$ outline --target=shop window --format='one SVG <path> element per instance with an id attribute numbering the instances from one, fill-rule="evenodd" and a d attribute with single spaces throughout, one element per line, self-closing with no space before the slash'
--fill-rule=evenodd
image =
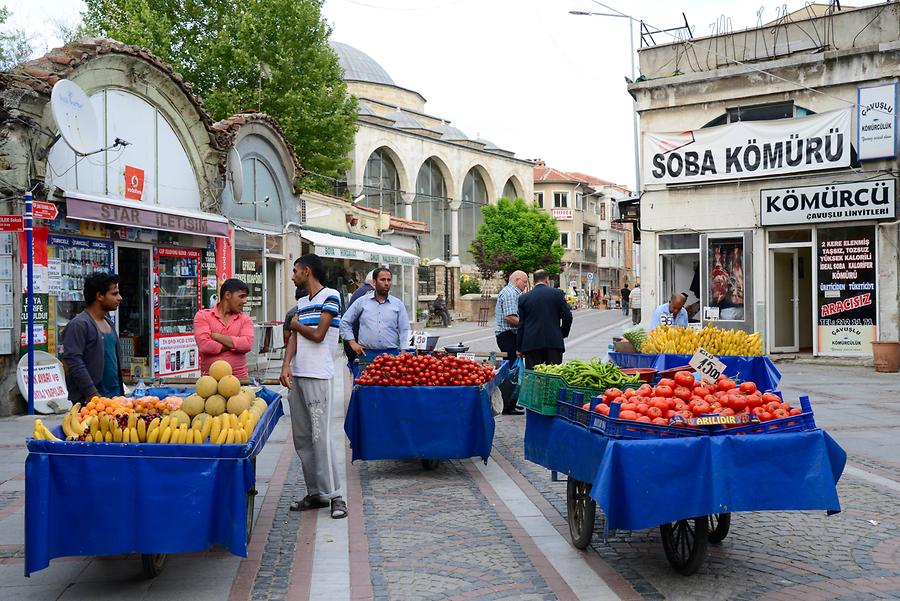
<path id="1" fill-rule="evenodd" d="M 744 321 L 746 300 L 745 289 L 745 271 L 744 240 L 743 235 L 725 238 L 709 238 L 707 246 L 707 265 L 706 306 L 718 309 L 719 319 L 723 321 Z"/>
<path id="2" fill-rule="evenodd" d="M 234 266 L 234 277 L 241 280 L 249 286 L 249 293 L 247 301 L 244 307 L 244 312 L 250 315 L 255 323 L 262 323 L 266 321 L 263 284 L 265 270 L 264 265 L 264 236 L 241 230 L 235 230 Z"/>
<path id="3" fill-rule="evenodd" d="M 554 202 L 554 208 L 568 208 L 568 192 L 553 192 Z"/>
<path id="4" fill-rule="evenodd" d="M 534 195 L 534 201 L 537 207 L 540 208 L 544 208 L 544 193 L 542 192 L 535 192 Z"/>

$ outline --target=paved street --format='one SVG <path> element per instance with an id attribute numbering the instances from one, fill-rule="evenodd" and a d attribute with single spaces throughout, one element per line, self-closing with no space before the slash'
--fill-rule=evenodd
<path id="1" fill-rule="evenodd" d="M 768 512 L 735 515 L 730 536 L 711 550 L 704 566 L 692 577 L 677 576 L 666 562 L 657 530 L 610 532 L 608 542 L 602 542 L 603 517 L 598 516 L 593 543 L 585 553 L 569 545 L 564 483 L 552 482 L 548 471 L 523 459 L 524 417 L 499 415 L 492 459 L 486 466 L 478 460 L 443 462 L 436 471 L 424 472 L 418 462 L 350 462 L 346 444 L 340 446 L 350 512 L 349 520 L 331 520 L 326 512 L 289 513 L 289 501 L 305 495 L 298 461 L 289 442 L 289 420 L 282 420 L 258 460 L 257 516 L 248 559 L 235 557 L 218 548 L 196 555 L 171 557 L 160 578 L 143 580 L 138 557 L 58 559 L 28 579 L 22 578 L 25 439 L 32 419 L 23 417 L 0 420 L 0 442 L 0 600 L 102 600 L 231 601 L 376 599 L 380 600 L 449 599 L 603 600 L 608 599 L 768 599 L 775 600 L 900 598 L 900 457 L 896 434 L 900 424 L 900 378 L 895 374 L 877 374 L 870 368 L 781 364 L 785 397 L 795 399 L 801 392 L 810 394 L 818 422 L 850 453 L 849 466 L 838 487 L 844 512 L 827 518 L 822 512 Z M 568 358 L 602 355 L 628 321 L 618 312 L 579 311 L 569 342 Z M 440 330 L 440 345 L 462 341 L 478 352 L 494 350 L 492 329 L 457 323 L 451 330 Z M 342 427 L 343 407 L 338 405 L 332 418 L 336 428 Z M 347 382 L 335 383 L 337 398 L 347 398 Z"/>

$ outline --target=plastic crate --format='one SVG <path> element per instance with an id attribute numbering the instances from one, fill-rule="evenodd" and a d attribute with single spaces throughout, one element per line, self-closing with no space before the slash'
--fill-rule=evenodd
<path id="1" fill-rule="evenodd" d="M 802 414 L 779 419 L 729 428 L 718 427 L 712 430 L 711 434 L 715 436 L 730 435 L 765 434 L 784 432 L 798 432 L 815 430 L 816 426 L 808 395 L 799 397 Z"/>
<path id="2" fill-rule="evenodd" d="M 557 401 L 557 416 L 572 423 L 580 425 L 586 428 L 589 426 L 591 412 L 583 409 L 584 397 L 581 392 L 575 392 L 571 395 L 571 399 L 566 399 L 566 389 L 560 389 Z"/>
<path id="3" fill-rule="evenodd" d="M 621 409 L 621 403 L 613 403 L 610 407 L 610 415 L 608 416 L 592 411 L 599 399 L 594 398 L 591 402 L 591 410 L 589 414 L 589 429 L 609 438 L 618 439 L 657 439 L 695 437 L 707 434 L 704 429 L 679 426 L 660 425 L 621 419 L 617 417 Z"/>
<path id="4" fill-rule="evenodd" d="M 521 380 L 518 400 L 518 404 L 525 408 L 544 415 L 557 415 L 556 407 L 560 390 L 566 390 L 566 400 L 571 399 L 571 393 L 578 392 L 588 398 L 602 394 L 606 389 L 595 389 L 568 385 L 562 376 L 541 373 L 533 370 L 526 370 Z"/>

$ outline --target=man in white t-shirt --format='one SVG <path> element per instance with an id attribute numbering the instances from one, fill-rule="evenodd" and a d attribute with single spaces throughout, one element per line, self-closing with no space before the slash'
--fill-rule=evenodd
<path id="1" fill-rule="evenodd" d="M 300 297 L 290 329 L 291 333 L 286 349 L 281 372 L 281 383 L 289 389 L 289 400 L 294 447 L 300 459 L 307 490 L 306 497 L 291 504 L 291 510 L 300 511 L 331 506 L 331 517 L 337 519 L 347 517 L 347 506 L 341 495 L 341 484 L 331 436 L 331 380 L 334 375 L 335 356 L 340 349 L 338 345 L 341 306 L 339 292 L 322 284 L 323 264 L 321 258 L 314 254 L 308 254 L 296 259 L 293 270 L 293 281 L 296 286 L 307 290 L 307 295 Z"/>

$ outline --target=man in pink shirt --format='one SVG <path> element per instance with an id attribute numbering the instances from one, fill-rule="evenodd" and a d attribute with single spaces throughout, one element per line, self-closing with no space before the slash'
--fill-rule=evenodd
<path id="1" fill-rule="evenodd" d="M 226 360 L 232 367 L 233 375 L 241 379 L 249 378 L 246 358 L 246 354 L 251 350 L 254 338 L 252 318 L 242 311 L 248 297 L 249 287 L 240 279 L 228 279 L 221 285 L 218 304 L 214 308 L 199 310 L 194 319 L 194 334 L 199 351 L 201 373 L 207 376 L 211 364 L 218 360 Z"/>

